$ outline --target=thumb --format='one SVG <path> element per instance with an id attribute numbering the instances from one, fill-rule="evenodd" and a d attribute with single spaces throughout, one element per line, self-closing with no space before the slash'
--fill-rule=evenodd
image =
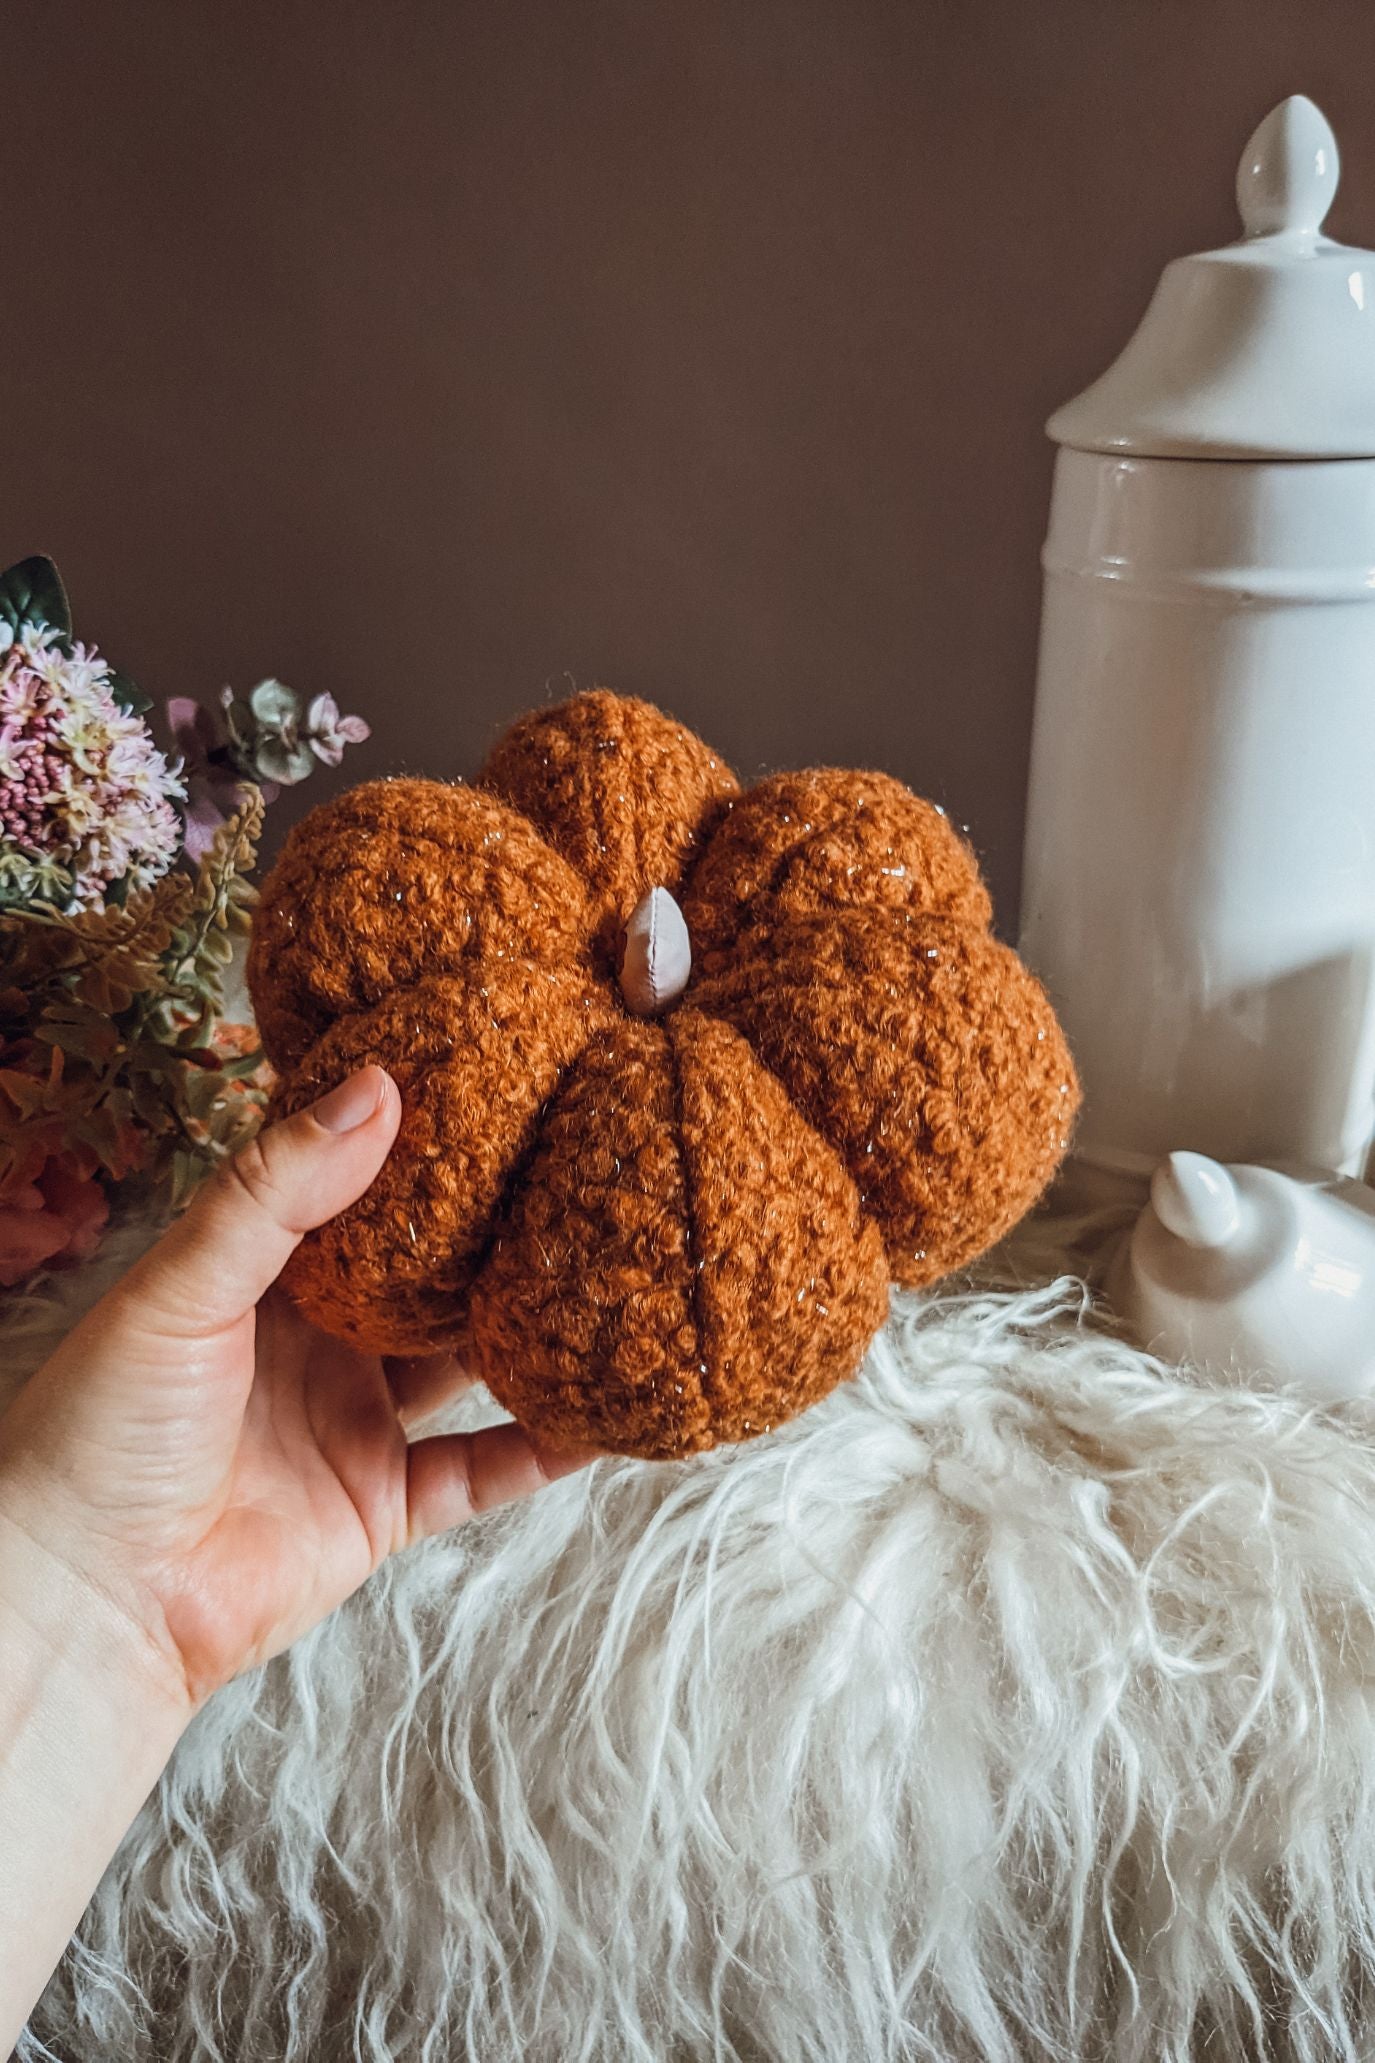
<path id="1" fill-rule="evenodd" d="M 224 1327 L 251 1310 L 275 1280 L 304 1234 L 330 1219 L 363 1194 L 378 1173 L 396 1137 L 401 1117 L 401 1096 L 383 1069 L 370 1065 L 354 1073 L 305 1110 L 267 1126 L 201 1190 L 185 1214 L 125 1278 L 121 1288 L 160 1332 L 199 1338 Z"/>

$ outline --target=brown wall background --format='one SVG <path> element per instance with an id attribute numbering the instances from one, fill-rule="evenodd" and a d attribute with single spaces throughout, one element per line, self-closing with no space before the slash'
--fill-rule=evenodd
<path id="1" fill-rule="evenodd" d="M 886 765 L 971 823 L 1009 927 L 1014 922 L 1049 453 L 1042 418 L 1116 353 L 1170 254 L 1231 237 L 1234 162 L 1252 125 L 1285 92 L 1309 91 L 1334 121 L 1348 163 L 1330 230 L 1375 241 L 1375 11 L 1363 0 L 1047 0 L 315 0 L 53 1 L 4 11 L 3 244 L 6 434 L 0 473 L 0 554 L 50 550 L 64 568 L 81 628 L 159 697 L 276 675 L 367 715 L 376 732 L 351 769 L 471 773 L 501 722 L 542 697 L 601 681 L 659 699 L 710 736 L 742 771 L 816 760 Z"/>

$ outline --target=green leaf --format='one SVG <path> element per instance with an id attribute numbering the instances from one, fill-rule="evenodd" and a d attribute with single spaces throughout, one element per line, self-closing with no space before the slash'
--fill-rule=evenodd
<path id="1" fill-rule="evenodd" d="M 37 1037 L 48 1044 L 59 1046 L 65 1054 L 104 1064 L 117 1054 L 119 1043 L 118 1034 L 109 1021 L 93 1015 L 85 1020 L 50 1018 L 37 1026 Z"/>
<path id="2" fill-rule="evenodd" d="M 49 1085 L 46 1077 L 32 1076 L 13 1069 L 0 1069 L 0 1091 L 22 1118 L 34 1118 L 44 1109 Z"/>
<path id="3" fill-rule="evenodd" d="M 253 746 L 251 757 L 257 779 L 275 782 L 282 786 L 294 786 L 310 776 L 316 765 L 316 760 L 308 745 L 299 742 L 293 743 L 265 734 Z"/>
<path id="4" fill-rule="evenodd" d="M 130 676 L 118 669 L 110 668 L 108 676 L 108 684 L 111 694 L 117 705 L 130 714 L 141 715 L 152 707 L 152 699 L 133 680 Z"/>
<path id="5" fill-rule="evenodd" d="M 218 1013 L 216 999 L 208 994 L 200 1002 L 196 1016 L 177 1031 L 173 1044 L 183 1060 L 188 1050 L 200 1048 L 207 1044 L 212 1033 L 215 1019 Z"/>
<path id="6" fill-rule="evenodd" d="M 225 1080 L 234 1081 L 245 1079 L 253 1075 L 262 1067 L 265 1057 L 263 1049 L 259 1046 L 248 1053 L 231 1059 L 226 1059 L 221 1062 L 221 1075 Z"/>
<path id="7" fill-rule="evenodd" d="M 222 704 L 231 741 L 241 753 L 251 746 L 255 731 L 254 719 L 245 704 L 230 696 Z"/>
<path id="8" fill-rule="evenodd" d="M 249 702 L 253 717 L 262 725 L 277 728 L 296 722 L 300 715 L 300 703 L 297 694 L 275 679 L 269 678 L 258 683 L 251 692 Z"/>
<path id="9" fill-rule="evenodd" d="M 162 1079 L 178 1077 L 185 1067 L 184 1056 L 173 1047 L 153 1038 L 144 1037 L 128 1045 L 124 1072 L 131 1078 L 140 1075 L 152 1076 Z"/>
<path id="10" fill-rule="evenodd" d="M 218 1103 L 224 1098 L 229 1087 L 222 1075 L 199 1071 L 189 1071 L 181 1086 L 181 1104 L 190 1117 L 203 1121 L 208 1119 Z"/>
<path id="11" fill-rule="evenodd" d="M 16 633 L 24 623 L 48 626 L 66 636 L 72 633 L 72 621 L 68 597 L 56 564 L 46 555 L 35 555 L 18 562 L 0 574 L 0 618 Z"/>
<path id="12" fill-rule="evenodd" d="M 180 1209 L 190 1198 L 213 1164 L 209 1156 L 179 1149 L 173 1154 L 171 1162 L 171 1204 L 174 1209 Z"/>
<path id="13" fill-rule="evenodd" d="M 59 633 L 59 647 L 70 655 L 73 626 L 69 599 L 55 561 L 45 555 L 33 555 L 0 573 L 0 622 L 7 623 L 16 634 L 24 623 L 46 626 Z M 152 701 L 130 676 L 115 668 L 109 668 L 108 685 L 116 705 L 133 715 L 140 715 L 152 707 Z"/>

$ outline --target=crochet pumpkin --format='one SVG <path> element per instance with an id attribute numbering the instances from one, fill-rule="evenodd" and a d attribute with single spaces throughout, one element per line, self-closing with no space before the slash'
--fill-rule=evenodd
<path id="1" fill-rule="evenodd" d="M 747 790 L 696 736 L 646 703 L 597 690 L 524 717 L 498 745 L 475 786 L 402 779 L 368 783 L 315 810 L 293 831 L 262 893 L 248 975 L 282 1113 L 301 1107 L 369 1059 L 393 1073 L 405 1105 L 397 1146 L 365 1197 L 300 1244 L 286 1281 L 321 1328 L 371 1350 L 405 1355 L 452 1347 L 517 1418 L 546 1439 L 664 1458 L 767 1431 L 852 1374 L 887 1308 L 889 1283 L 926 1284 L 978 1256 L 1032 1204 L 1060 1160 L 1079 1094 L 1069 1053 L 1043 990 L 989 928 L 990 904 L 971 853 L 942 813 L 884 774 L 820 770 L 774 774 Z"/>

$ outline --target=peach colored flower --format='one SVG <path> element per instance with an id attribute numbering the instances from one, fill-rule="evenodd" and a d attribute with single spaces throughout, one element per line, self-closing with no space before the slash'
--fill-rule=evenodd
<path id="1" fill-rule="evenodd" d="M 82 1170 L 71 1152 L 53 1154 L 35 1180 L 15 1184 L 0 1192 L 0 1286 L 11 1287 L 43 1265 L 64 1265 L 85 1260 L 95 1252 L 108 1219 L 109 1207 L 105 1193 L 95 1176 Z"/>

